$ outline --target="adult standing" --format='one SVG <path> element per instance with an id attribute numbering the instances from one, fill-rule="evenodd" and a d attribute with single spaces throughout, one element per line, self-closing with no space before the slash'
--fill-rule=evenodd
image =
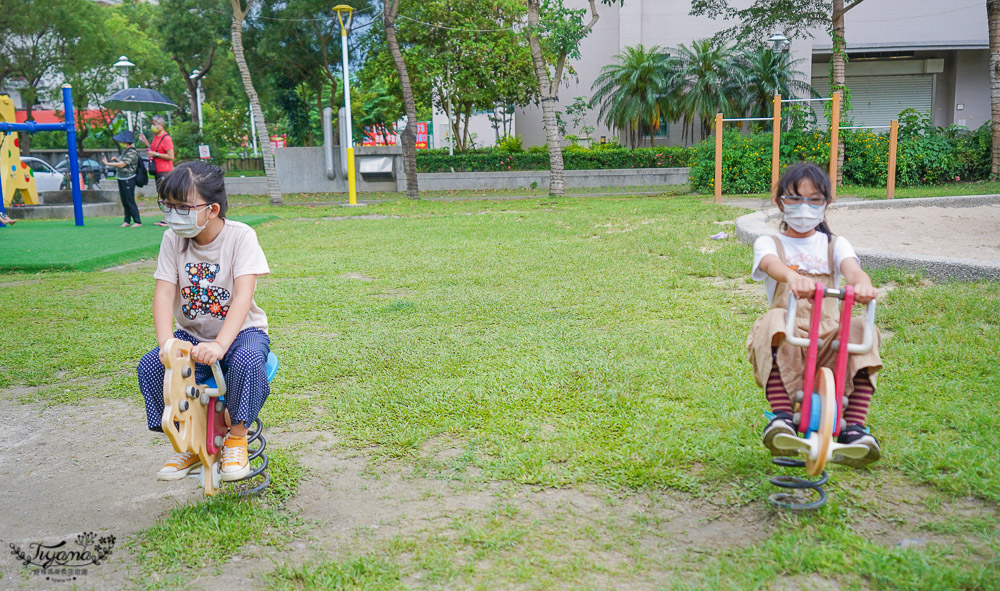
<path id="1" fill-rule="evenodd" d="M 152 165 L 150 172 L 155 173 L 155 181 L 158 193 L 167 173 L 173 170 L 175 154 L 172 138 L 165 130 L 165 118 L 161 115 L 153 115 L 151 126 L 154 135 L 151 143 L 144 134 L 140 134 L 140 140 L 148 147 L 147 154 Z M 165 222 L 161 220 L 155 224 L 161 226 L 167 226 Z"/>
<path id="2" fill-rule="evenodd" d="M 105 165 L 119 169 L 116 175 L 120 197 L 124 210 L 124 221 L 120 227 L 141 227 L 141 223 L 139 211 L 135 199 L 136 175 L 139 155 L 134 145 L 134 133 L 129 130 L 123 130 L 111 138 L 120 144 L 121 152 L 119 156 L 113 157 L 110 162 L 105 156 L 102 160 Z"/>

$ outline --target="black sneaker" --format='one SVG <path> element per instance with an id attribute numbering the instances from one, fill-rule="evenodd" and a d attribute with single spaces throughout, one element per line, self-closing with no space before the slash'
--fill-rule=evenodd
<path id="1" fill-rule="evenodd" d="M 865 445 L 869 449 L 868 454 L 860 458 L 855 459 L 851 458 L 841 458 L 837 463 L 848 466 L 858 468 L 864 467 L 880 459 L 881 455 L 880 446 L 876 438 L 872 435 L 861 425 L 854 424 L 849 426 L 841 432 L 837 439 L 837 443 L 844 444 Z"/>
<path id="2" fill-rule="evenodd" d="M 774 442 L 774 438 L 779 434 L 785 434 L 796 437 L 796 430 L 793 420 L 793 414 L 782 411 L 777 412 L 764 431 L 762 439 L 764 446 L 768 448 L 773 456 L 787 456 L 789 451 L 775 447 Z"/>

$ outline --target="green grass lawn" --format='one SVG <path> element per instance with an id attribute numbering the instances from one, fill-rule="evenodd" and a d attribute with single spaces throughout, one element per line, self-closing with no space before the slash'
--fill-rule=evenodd
<path id="1" fill-rule="evenodd" d="M 283 363 L 263 415 L 270 425 L 335 433 L 345 450 L 364 450 L 379 459 L 417 466 L 421 446 L 445 436 L 463 448 L 457 471 L 474 470 L 478 480 L 540 487 L 589 487 L 613 496 L 670 490 L 722 505 L 765 505 L 774 471 L 759 440 L 766 403 L 743 352 L 746 333 L 766 307 L 760 285 L 749 286 L 750 247 L 737 241 L 709 239 L 744 210 L 713 205 L 702 196 L 668 195 L 456 202 L 392 201 L 361 208 L 302 206 L 274 209 L 248 199 L 231 210 L 234 215 L 277 215 L 256 228 L 273 273 L 260 281 L 256 300 L 269 315 L 273 348 Z M 995 364 L 1000 345 L 1000 285 L 993 283 L 928 283 L 896 272 L 875 272 L 876 283 L 898 283 L 880 303 L 878 321 L 886 335 L 884 365 L 869 423 L 883 444 L 884 460 L 868 471 L 835 470 L 831 502 L 820 513 L 799 517 L 784 515 L 770 536 L 741 548 L 709 550 L 697 561 L 652 565 L 636 541 L 656 525 L 640 518 L 600 530 L 561 529 L 557 517 L 533 518 L 499 512 L 481 522 L 461 517 L 441 530 L 397 538 L 367 554 L 339 554 L 318 565 L 278 564 L 268 580 L 273 589 L 396 588 L 425 575 L 427 586 L 453 588 L 484 580 L 494 587 L 584 586 L 588 576 L 607 576 L 612 588 L 665 569 L 673 573 L 663 588 L 766 588 L 782 577 L 817 575 L 847 589 L 988 589 L 1000 587 L 1000 547 L 996 520 L 938 510 L 952 499 L 972 497 L 994 509 L 1000 500 L 1000 373 Z M 0 325 L 0 387 L 39 385 L 25 400 L 65 405 L 92 395 L 136 400 L 134 366 L 155 342 L 149 309 L 154 285 L 149 267 L 107 272 L 74 271 L 0 275 L 5 320 Z M 936 531 L 964 532 L 966 545 L 893 549 L 871 541 L 855 526 L 880 506 L 877 482 L 925 490 Z M 177 569 L 173 536 L 200 535 L 173 514 L 135 542 L 148 568 Z M 587 562 L 565 563 L 558 555 L 583 543 L 634 546 L 635 562 L 610 574 Z M 285 531 L 227 537 L 228 550 L 198 549 L 206 564 L 222 563 L 245 543 L 272 544 L 293 534 Z M 202 515 L 225 515 L 251 525 L 270 516 L 257 510 L 240 512 L 222 497 L 186 510 Z M 99 392 L 64 386 L 67 379 L 110 376 Z M 26 221 L 2 237 L 32 228 Z"/>
<path id="2" fill-rule="evenodd" d="M 30 272 L 45 270 L 94 270 L 155 256 L 159 249 L 164 229 L 149 222 L 138 228 L 120 228 L 121 217 L 109 218 L 85 218 L 84 226 L 78 227 L 70 219 L 48 220 L 22 220 L 12 227 L 0 229 L 0 273 L 13 271 Z M 233 218 L 255 226 L 271 216 L 258 214 L 251 216 L 238 216 Z"/>

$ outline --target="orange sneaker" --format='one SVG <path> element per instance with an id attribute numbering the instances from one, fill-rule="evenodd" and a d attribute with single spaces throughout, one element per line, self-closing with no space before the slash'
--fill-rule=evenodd
<path id="1" fill-rule="evenodd" d="M 157 480 L 175 480 L 185 477 L 192 469 L 202 466 L 199 456 L 191 452 L 184 452 L 182 453 L 174 453 L 161 469 L 157 473 Z"/>
<path id="2" fill-rule="evenodd" d="M 221 467 L 221 477 L 222 481 L 237 481 L 249 475 L 250 469 L 248 458 L 248 443 L 246 437 L 236 437 L 232 435 L 227 435 L 222 452 Z"/>

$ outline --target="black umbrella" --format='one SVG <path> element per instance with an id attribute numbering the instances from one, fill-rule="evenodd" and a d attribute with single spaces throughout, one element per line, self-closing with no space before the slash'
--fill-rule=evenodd
<path id="1" fill-rule="evenodd" d="M 113 94 L 104 104 L 106 108 L 130 111 L 164 111 L 176 109 L 178 106 L 162 94 L 154 90 L 140 87 L 123 89 Z"/>

